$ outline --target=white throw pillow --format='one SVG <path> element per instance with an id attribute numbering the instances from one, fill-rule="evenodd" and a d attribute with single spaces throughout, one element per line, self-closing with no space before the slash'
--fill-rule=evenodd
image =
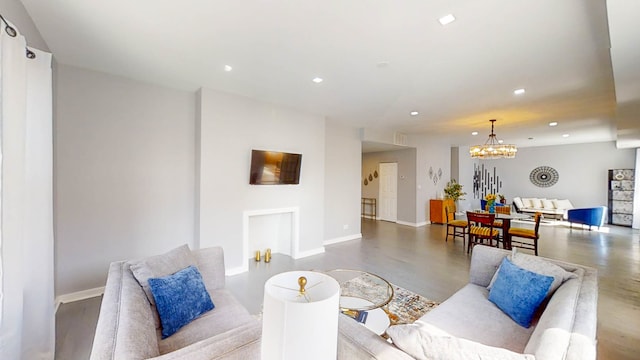
<path id="1" fill-rule="evenodd" d="M 566 209 L 573 209 L 573 205 L 571 203 L 568 199 L 563 199 L 565 200 L 557 200 L 556 203 L 556 208 L 559 209 L 565 210 Z"/>
<path id="2" fill-rule="evenodd" d="M 520 354 L 502 348 L 492 347 L 461 338 L 449 336 L 440 336 L 429 333 L 427 329 L 416 324 L 409 324 L 407 325 L 397 325 L 389 327 L 386 332 L 398 348 L 413 357 L 419 360 L 457 360 L 480 359 L 511 360 L 535 360 L 534 355 Z"/>
<path id="3" fill-rule="evenodd" d="M 542 201 L 547 199 L 543 199 L 533 198 L 532 200 L 531 198 L 532 206 L 535 209 L 541 209 L 543 208 Z"/>
<path id="4" fill-rule="evenodd" d="M 521 209 L 525 207 L 522 199 L 518 197 L 514 197 L 513 200 L 514 205 L 519 209 Z"/>
<path id="5" fill-rule="evenodd" d="M 546 200 L 542 200 L 542 206 L 544 209 L 553 210 L 556 208 L 554 202 L 557 200 L 553 199 L 553 200 L 548 199 L 544 199 Z"/>
<path id="6" fill-rule="evenodd" d="M 522 201 L 525 209 L 526 208 L 533 208 L 532 198 L 523 198 Z"/>

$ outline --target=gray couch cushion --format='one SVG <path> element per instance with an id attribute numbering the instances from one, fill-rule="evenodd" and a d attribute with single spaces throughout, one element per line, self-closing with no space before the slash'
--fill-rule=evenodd
<path id="1" fill-rule="evenodd" d="M 574 273 L 568 271 L 544 258 L 532 255 L 517 252 L 517 248 L 513 248 L 512 254 L 508 256 L 509 260 L 514 264 L 521 268 L 525 269 L 538 274 L 549 276 L 554 278 L 548 293 L 547 298 L 550 298 L 563 282 L 569 279 L 577 277 Z M 488 287 L 489 291 L 497 276 L 497 271 Z"/>
<path id="2" fill-rule="evenodd" d="M 139 284 L 142 286 L 150 304 L 156 305 L 148 283 L 148 279 L 161 277 L 173 274 L 192 265 L 197 267 L 197 261 L 186 244 L 185 244 L 166 253 L 137 260 L 129 261 L 130 268 Z"/>
<path id="3" fill-rule="evenodd" d="M 205 339 L 190 346 L 153 358 L 153 360 L 215 360 L 219 359 L 232 360 L 260 360 L 261 345 L 260 340 L 262 327 L 260 322 L 254 321 L 239 326 L 219 335 Z"/>
<path id="4" fill-rule="evenodd" d="M 165 354 L 179 349 L 230 330 L 241 324 L 249 322 L 255 322 L 255 320 L 249 313 L 233 296 L 227 289 L 216 289 L 209 291 L 212 300 L 216 307 L 212 310 L 204 314 L 179 330 L 174 334 L 166 339 L 162 339 L 161 330 L 157 329 L 157 337 L 160 354 Z"/>
<path id="5" fill-rule="evenodd" d="M 528 328 L 521 327 L 497 307 L 488 300 L 488 291 L 485 286 L 480 286 L 473 284 L 468 284 L 443 303 L 420 318 L 416 323 L 423 323 L 432 325 L 451 335 L 475 341 L 489 346 L 500 347 L 519 353 L 523 352 L 535 327 L 535 319 L 533 325 Z"/>

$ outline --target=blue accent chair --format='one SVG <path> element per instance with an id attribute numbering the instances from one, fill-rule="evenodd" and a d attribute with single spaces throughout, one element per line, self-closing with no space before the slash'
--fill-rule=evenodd
<path id="1" fill-rule="evenodd" d="M 567 211 L 567 219 L 572 228 L 573 223 L 588 225 L 590 231 L 592 226 L 600 227 L 604 225 L 605 219 L 607 212 L 607 207 L 603 206 L 598 207 L 586 208 L 571 209 Z"/>

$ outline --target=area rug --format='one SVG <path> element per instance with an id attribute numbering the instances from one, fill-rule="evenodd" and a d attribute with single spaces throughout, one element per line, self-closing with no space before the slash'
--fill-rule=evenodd
<path id="1" fill-rule="evenodd" d="M 393 298 L 384 308 L 388 313 L 392 325 L 399 324 L 410 324 L 425 314 L 439 305 L 439 303 L 426 298 L 420 295 L 396 285 L 392 284 L 394 292 Z M 387 289 L 376 284 L 377 280 L 366 274 L 350 280 L 341 285 L 341 295 L 346 296 L 358 296 L 357 294 L 366 294 L 366 298 L 380 298 L 384 299 L 388 298 L 388 294 Z"/>
<path id="2" fill-rule="evenodd" d="M 420 295 L 398 286 L 392 284 L 394 291 L 394 297 L 387 307 L 390 314 L 390 318 L 392 325 L 399 324 L 408 324 L 412 323 L 431 310 L 438 306 L 439 302 L 432 301 Z"/>

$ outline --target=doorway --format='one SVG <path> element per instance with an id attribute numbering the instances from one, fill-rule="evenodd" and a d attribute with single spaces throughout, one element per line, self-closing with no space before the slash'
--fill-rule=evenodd
<path id="1" fill-rule="evenodd" d="M 397 202 L 398 192 L 397 188 L 398 184 L 397 182 L 398 174 L 398 164 L 394 162 L 392 163 L 380 163 L 379 166 L 380 172 L 379 199 L 379 219 L 384 221 L 397 222 Z"/>

